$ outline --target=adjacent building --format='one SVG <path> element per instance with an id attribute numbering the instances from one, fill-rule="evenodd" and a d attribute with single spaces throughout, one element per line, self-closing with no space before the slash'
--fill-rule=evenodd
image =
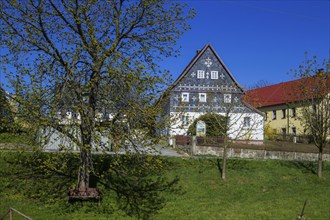
<path id="1" fill-rule="evenodd" d="M 325 103 L 321 100 L 325 98 L 329 99 L 329 95 L 330 81 L 329 73 L 322 73 L 323 77 L 316 77 L 318 76 L 304 78 L 263 87 L 247 91 L 244 100 L 265 114 L 265 136 L 280 135 L 283 137 L 304 136 L 310 133 L 306 127 L 302 123 L 302 106 L 306 107 L 306 101 L 310 108 L 317 110 L 317 105 Z M 311 98 L 315 100 L 314 102 L 310 102 Z M 330 108 L 326 108 L 328 112 Z"/>

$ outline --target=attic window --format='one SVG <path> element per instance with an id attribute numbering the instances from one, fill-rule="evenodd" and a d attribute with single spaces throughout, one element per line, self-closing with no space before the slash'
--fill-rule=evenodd
<path id="1" fill-rule="evenodd" d="M 218 71 L 211 71 L 211 79 L 218 79 Z"/>
<path id="2" fill-rule="evenodd" d="M 197 78 L 202 79 L 206 78 L 205 77 L 205 71 L 201 70 L 198 70 L 197 73 Z"/>

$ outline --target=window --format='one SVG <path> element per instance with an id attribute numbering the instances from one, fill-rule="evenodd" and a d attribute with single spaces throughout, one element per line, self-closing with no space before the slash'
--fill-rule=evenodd
<path id="1" fill-rule="evenodd" d="M 293 108 L 291 109 L 292 117 L 296 117 L 296 108 Z"/>
<path id="2" fill-rule="evenodd" d="M 267 121 L 268 119 L 268 113 L 266 112 L 265 114 L 264 121 Z"/>
<path id="3" fill-rule="evenodd" d="M 202 79 L 206 78 L 205 77 L 204 73 L 206 72 L 202 70 L 198 70 L 197 73 L 197 78 Z"/>
<path id="4" fill-rule="evenodd" d="M 282 119 L 285 119 L 286 117 L 286 109 L 282 109 Z"/>
<path id="5" fill-rule="evenodd" d="M 244 117 L 244 122 L 243 127 L 245 128 L 249 128 L 250 126 L 250 117 Z"/>
<path id="6" fill-rule="evenodd" d="M 224 94 L 224 103 L 231 103 L 231 94 Z"/>
<path id="7" fill-rule="evenodd" d="M 182 93 L 181 98 L 182 102 L 189 102 L 189 93 Z"/>
<path id="8" fill-rule="evenodd" d="M 296 135 L 296 127 L 292 127 L 292 134 L 295 135 Z"/>
<path id="9" fill-rule="evenodd" d="M 315 104 L 312 106 L 313 112 L 315 115 L 317 112 L 317 108 Z"/>
<path id="10" fill-rule="evenodd" d="M 218 79 L 218 71 L 211 71 L 211 79 Z"/>
<path id="11" fill-rule="evenodd" d="M 199 102 L 206 102 L 206 93 L 199 93 Z"/>
<path id="12" fill-rule="evenodd" d="M 186 126 L 187 125 L 189 124 L 189 116 L 187 115 L 182 115 L 182 125 Z"/>
<path id="13" fill-rule="evenodd" d="M 69 119 L 73 118 L 72 117 L 72 112 L 66 112 L 66 117 Z"/>
<path id="14" fill-rule="evenodd" d="M 56 118 L 59 119 L 61 119 L 61 112 L 57 112 L 56 114 Z"/>
<path id="15" fill-rule="evenodd" d="M 272 119 L 275 120 L 276 120 L 276 110 L 273 110 L 273 115 Z"/>

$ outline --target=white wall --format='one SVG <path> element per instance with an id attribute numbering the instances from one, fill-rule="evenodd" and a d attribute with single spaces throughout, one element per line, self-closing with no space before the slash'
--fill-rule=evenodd
<path id="1" fill-rule="evenodd" d="M 229 137 L 233 139 L 244 140 L 263 140 L 264 136 L 264 122 L 263 118 L 260 114 L 254 113 L 233 113 L 229 115 L 230 117 L 230 124 Z M 187 112 L 185 113 L 173 112 L 169 115 L 171 116 L 172 125 L 169 130 L 169 136 L 182 135 L 186 135 L 190 124 L 197 118 L 206 113 L 194 112 Z M 186 115 L 189 116 L 189 125 L 183 125 L 181 119 L 182 115 Z M 244 117 L 250 117 L 250 127 L 246 128 L 243 127 Z M 223 112 L 219 114 L 224 115 Z"/>

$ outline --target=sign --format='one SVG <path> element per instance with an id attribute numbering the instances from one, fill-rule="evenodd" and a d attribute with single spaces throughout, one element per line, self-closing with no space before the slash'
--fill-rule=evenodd
<path id="1" fill-rule="evenodd" d="M 206 125 L 204 121 L 198 121 L 196 124 L 196 136 L 205 136 L 206 134 Z"/>

